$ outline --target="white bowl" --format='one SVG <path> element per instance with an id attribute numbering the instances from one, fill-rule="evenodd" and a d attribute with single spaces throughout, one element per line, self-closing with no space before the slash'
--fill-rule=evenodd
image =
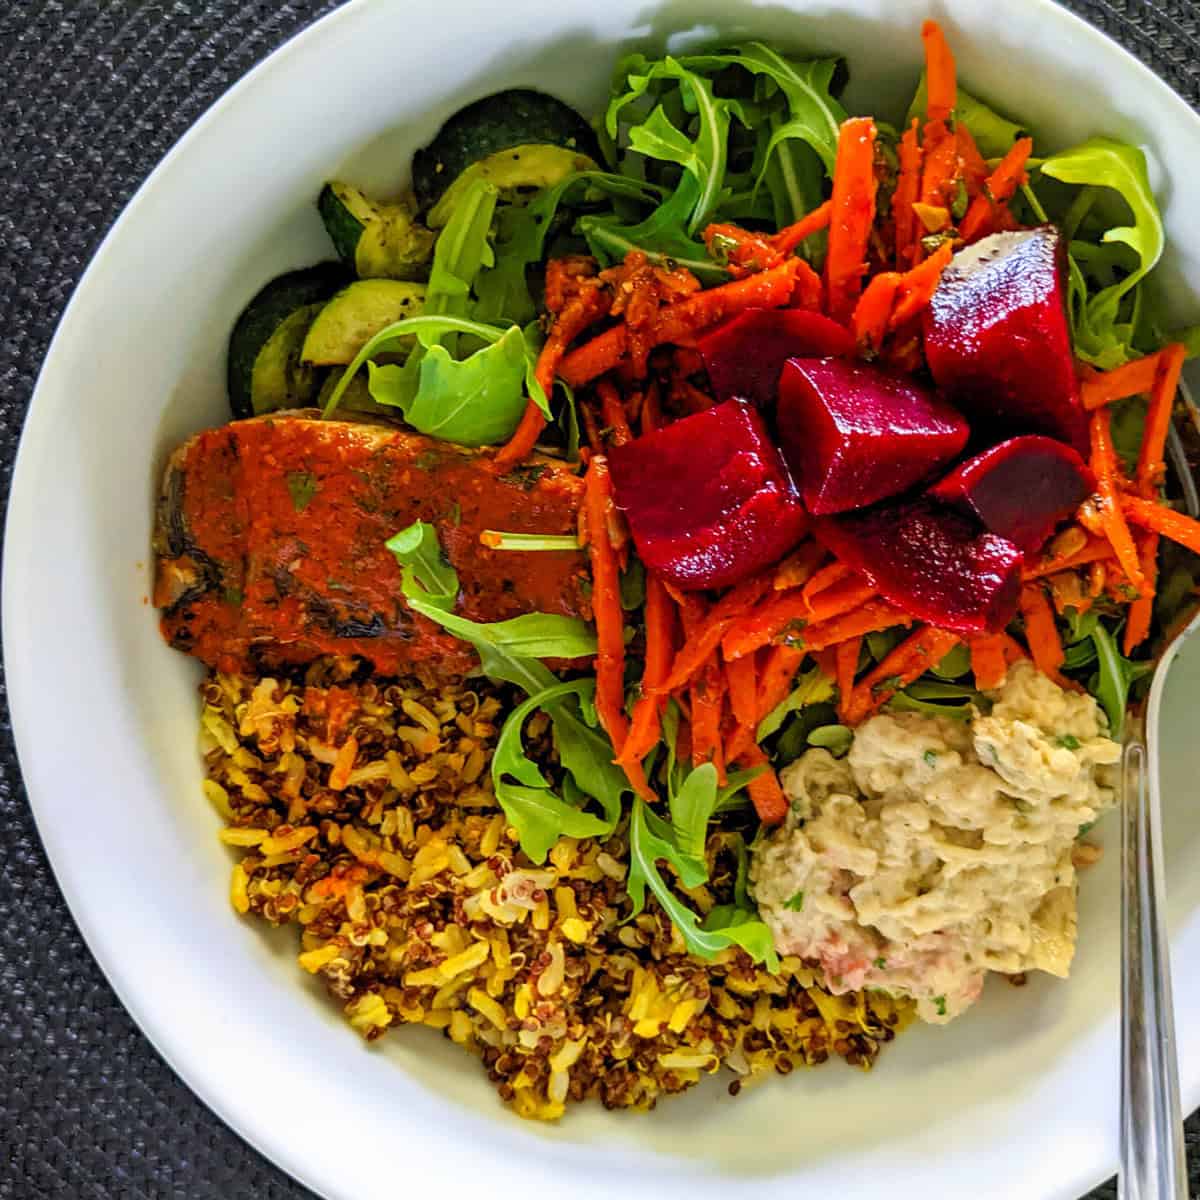
<path id="1" fill-rule="evenodd" d="M 329 254 L 312 202 L 322 180 L 336 174 L 378 189 L 402 183 L 409 156 L 460 103 L 505 85 L 537 85 L 594 110 L 622 45 L 695 27 L 850 55 L 850 109 L 901 114 L 919 70 L 922 0 L 753 4 L 714 0 L 535 0 L 362 3 L 339 10 L 271 57 L 209 112 L 153 174 L 105 242 L 71 302 L 44 368 L 22 439 L 6 536 L 4 638 L 15 733 L 38 825 L 75 918 L 124 1003 L 173 1067 L 223 1118 L 283 1167 L 326 1196 L 370 1200 L 418 1187 L 426 1194 L 555 1194 L 610 1198 L 686 1192 L 695 1199 L 833 1194 L 842 1197 L 1074 1198 L 1114 1169 L 1117 1140 L 1117 919 L 1115 854 L 1083 882 L 1080 952 L 1069 984 L 1036 977 L 1022 992 L 994 983 L 977 1009 L 949 1029 L 914 1029 L 889 1047 L 870 1076 L 836 1065 L 775 1080 L 733 1102 L 716 1084 L 639 1117 L 583 1106 L 554 1128 L 523 1124 L 498 1102 L 477 1063 L 427 1029 L 402 1030 L 368 1050 L 296 967 L 294 936 L 271 937 L 233 915 L 226 898 L 230 860 L 216 843 L 217 820 L 198 791 L 196 664 L 165 647 L 148 604 L 151 500 L 165 453 L 188 433 L 227 418 L 223 354 L 231 321 L 269 276 Z M 1200 291 L 1200 241 L 1191 228 L 1200 204 L 1200 122 L 1174 94 L 1115 45 L 1047 0 L 987 4 L 955 0 L 932 6 L 956 49 L 964 82 L 1060 144 L 1100 132 L 1145 144 L 1171 239 L 1164 274 L 1182 322 Z M 1200 1101 L 1200 944 L 1200 817 L 1189 795 L 1200 772 L 1200 738 L 1190 735 L 1190 701 L 1200 695 L 1200 645 L 1183 654 L 1167 699 L 1163 757 L 1182 1078 L 1188 1109 Z"/>

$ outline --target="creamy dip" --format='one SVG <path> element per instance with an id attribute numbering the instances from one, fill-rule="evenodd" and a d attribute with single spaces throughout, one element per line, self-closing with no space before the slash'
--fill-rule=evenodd
<path id="1" fill-rule="evenodd" d="M 1107 721 L 1093 697 L 1064 690 L 1024 661 L 1013 666 L 1004 687 L 989 695 L 992 711 L 965 721 L 909 713 L 879 714 L 859 726 L 847 758 L 838 760 L 823 749 L 811 749 L 783 770 L 781 780 L 792 805 L 788 820 L 757 847 L 750 870 L 753 892 L 780 952 L 818 962 L 835 994 L 871 986 L 915 999 L 920 1017 L 938 1024 L 952 1019 L 978 998 L 987 970 L 1011 974 L 1037 968 L 1065 978 L 1076 941 L 1076 880 L 1071 851 L 1081 828 L 1111 805 L 1120 746 L 1107 736 Z"/>

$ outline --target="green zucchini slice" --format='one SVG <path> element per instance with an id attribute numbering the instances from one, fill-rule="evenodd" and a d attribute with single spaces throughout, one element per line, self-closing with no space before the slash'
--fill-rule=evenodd
<path id="1" fill-rule="evenodd" d="M 529 153 L 536 147 L 554 147 L 590 166 L 602 158 L 595 132 L 579 113 L 555 97 L 530 89 L 510 89 L 479 100 L 452 114 L 426 148 L 417 151 L 413 159 L 413 185 L 420 212 L 432 209 L 462 174 L 474 165 L 515 150 L 521 151 L 503 186 L 508 189 L 544 187 L 547 161 Z M 563 156 L 555 156 L 556 170 L 561 170 Z"/>
<path id="2" fill-rule="evenodd" d="M 409 280 L 426 277 L 432 254 L 435 234 L 417 222 L 409 208 L 402 203 L 388 204 L 376 203 L 350 184 L 334 181 L 324 186 L 318 198 L 318 209 L 336 251 L 360 278 L 386 278 Z"/>
<path id="3" fill-rule="evenodd" d="M 399 410 L 378 404 L 371 396 L 368 385 L 367 373 L 364 369 L 355 375 L 343 393 L 338 404 L 338 412 L 355 412 L 384 417 L 395 420 L 399 418 Z M 315 406 L 323 411 L 332 393 L 342 377 L 342 371 L 334 370 L 328 374 L 315 401 Z"/>
<path id="4" fill-rule="evenodd" d="M 346 284 L 347 273 L 339 263 L 323 263 L 287 273 L 271 281 L 256 294 L 239 317 L 230 336 L 227 358 L 227 383 L 232 413 L 238 419 L 250 417 L 258 410 L 254 394 L 256 368 L 259 358 L 282 325 L 298 311 L 315 304 L 320 306 Z M 257 403 L 269 404 L 268 395 L 279 396 L 286 390 L 288 398 L 302 402 L 307 388 L 316 384 L 297 368 L 288 368 L 288 338 L 293 338 L 301 321 L 293 319 L 287 334 L 276 341 L 260 372 L 260 388 L 265 388 Z"/>
<path id="5" fill-rule="evenodd" d="M 423 284 L 386 279 L 369 279 L 351 283 L 330 299 L 313 320 L 303 344 L 302 358 L 305 363 L 320 366 L 347 365 L 369 339 L 385 327 L 403 318 L 419 315 L 423 308 L 426 288 Z"/>
<path id="6" fill-rule="evenodd" d="M 324 305 L 319 302 L 296 309 L 278 325 L 255 359 L 251 376 L 251 406 L 254 416 L 287 408 L 304 407 L 312 404 L 321 384 L 320 372 L 311 365 L 302 361 L 302 348 L 310 326 Z"/>

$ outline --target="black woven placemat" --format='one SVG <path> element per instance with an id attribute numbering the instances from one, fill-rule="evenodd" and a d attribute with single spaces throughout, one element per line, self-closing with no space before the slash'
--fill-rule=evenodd
<path id="1" fill-rule="evenodd" d="M 229 85 L 299 29 L 337 6 L 335 0 L 257 0 L 0 0 L 0 501 L 5 507 L 16 444 L 37 371 L 65 303 L 104 234 L 145 176 L 182 133 Z M 309 1195 L 221 1124 L 166 1067 L 122 1009 L 84 945 L 64 905 L 38 841 L 19 776 L 0 676 L 0 1089 L 0 1198 L 139 1198 L 295 1200 Z M 1132 50 L 1195 106 L 1200 107 L 1200 4 L 1165 0 L 1074 1 L 1070 6 Z M 1193 1194 L 1200 1190 L 1200 1113 L 1188 1125 Z M 1093 1194 L 1107 1200 L 1116 1192 L 1110 1183 Z"/>

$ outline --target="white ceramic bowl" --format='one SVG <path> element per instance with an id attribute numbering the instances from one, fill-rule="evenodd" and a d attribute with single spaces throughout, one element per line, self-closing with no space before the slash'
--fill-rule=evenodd
<path id="1" fill-rule="evenodd" d="M 368 1050 L 295 966 L 293 934 L 273 938 L 233 916 L 226 899 L 230 860 L 216 842 L 217 820 L 201 797 L 195 736 L 197 665 L 164 647 L 147 601 L 151 499 L 165 453 L 187 434 L 227 418 L 223 351 L 232 319 L 269 276 L 329 254 L 311 199 L 330 174 L 382 189 L 402 183 L 409 156 L 461 102 L 506 85 L 535 84 L 594 110 L 622 45 L 691 30 L 764 37 L 789 46 L 849 54 L 851 110 L 901 114 L 920 66 L 919 20 L 931 13 L 927 0 L 798 0 L 768 5 L 724 0 L 362 1 L 340 10 L 273 55 L 208 113 L 154 173 L 107 239 L 71 302 L 42 373 L 22 441 L 8 521 L 4 587 L 4 640 L 17 744 L 40 830 L 76 920 L 125 1004 L 170 1063 L 220 1115 L 282 1166 L 326 1196 L 368 1200 L 418 1188 L 425 1194 L 570 1194 L 576 1198 L 687 1194 L 696 1199 L 776 1196 L 1074 1198 L 1114 1168 L 1117 1139 L 1117 923 L 1115 855 L 1084 880 L 1077 968 L 1068 985 L 1037 977 L 1022 992 L 994 983 L 975 1012 L 945 1030 L 915 1029 L 889 1047 L 870 1076 L 836 1065 L 770 1082 L 734 1102 L 715 1084 L 637 1118 L 585 1106 L 552 1129 L 522 1123 L 501 1106 L 475 1062 L 428 1029 L 401 1030 Z M 1060 144 L 1100 132 L 1145 144 L 1171 239 L 1165 274 L 1182 321 L 1200 290 L 1200 242 L 1191 219 L 1200 208 L 1200 122 L 1177 97 L 1118 47 L 1047 0 L 936 3 L 968 85 Z M 1163 756 L 1181 1065 L 1187 1107 L 1200 1101 L 1200 819 L 1190 795 L 1200 771 L 1200 739 L 1190 734 L 1190 708 L 1200 693 L 1200 653 L 1184 653 L 1167 696 Z"/>

